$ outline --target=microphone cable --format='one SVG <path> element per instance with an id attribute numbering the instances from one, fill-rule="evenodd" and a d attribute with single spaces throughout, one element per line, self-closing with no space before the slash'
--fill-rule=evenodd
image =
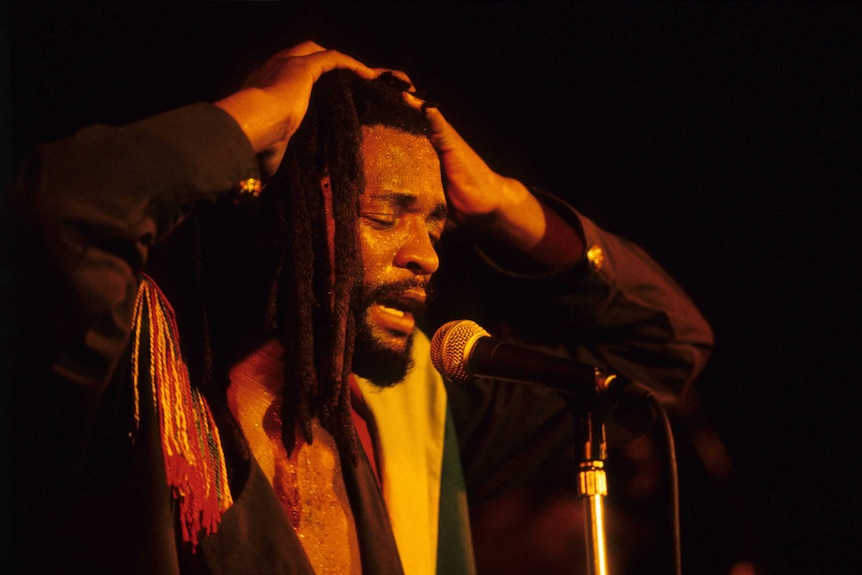
<path id="1" fill-rule="evenodd" d="M 635 393 L 650 404 L 659 418 L 664 437 L 666 443 L 668 470 L 670 482 L 670 511 L 671 533 L 674 575 L 682 575 L 680 512 L 679 481 L 675 442 L 671 423 L 666 411 L 659 401 L 649 388 L 637 382 L 630 382 L 630 389 L 635 388 Z"/>

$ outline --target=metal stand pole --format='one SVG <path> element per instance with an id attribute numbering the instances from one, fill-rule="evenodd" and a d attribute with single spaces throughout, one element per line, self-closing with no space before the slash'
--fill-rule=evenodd
<path id="1" fill-rule="evenodd" d="M 610 381 L 597 374 L 596 395 L 584 406 L 583 398 L 571 400 L 570 405 L 575 416 L 575 435 L 577 454 L 579 458 L 578 493 L 584 505 L 587 570 L 588 575 L 608 575 L 604 498 L 607 496 L 607 478 L 604 465 L 607 457 L 606 435 L 603 418 L 595 411 L 603 411 L 598 405 L 599 392 L 606 388 Z"/>
<path id="2" fill-rule="evenodd" d="M 607 494 L 607 479 L 604 467 L 604 430 L 602 425 L 601 455 L 597 458 L 588 457 L 580 463 L 580 469 L 578 475 L 578 494 L 583 501 L 584 507 L 587 566 L 587 572 L 591 575 L 608 575 L 605 529 L 604 499 Z M 586 419 L 591 420 L 592 416 L 588 413 Z"/>

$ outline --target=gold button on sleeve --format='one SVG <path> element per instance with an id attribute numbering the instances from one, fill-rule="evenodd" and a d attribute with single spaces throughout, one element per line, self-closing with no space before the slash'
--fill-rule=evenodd
<path id="1" fill-rule="evenodd" d="M 232 196 L 232 201 L 237 204 L 251 201 L 257 198 L 260 194 L 263 186 L 261 180 L 254 178 L 247 178 L 249 179 L 242 180 L 234 190 Z"/>
<path id="2" fill-rule="evenodd" d="M 588 249 L 586 256 L 591 266 L 594 270 L 600 270 L 602 266 L 604 261 L 604 257 L 603 250 L 598 246 L 593 246 Z"/>

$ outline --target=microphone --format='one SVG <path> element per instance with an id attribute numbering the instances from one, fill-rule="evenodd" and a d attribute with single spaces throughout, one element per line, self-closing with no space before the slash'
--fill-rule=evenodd
<path id="1" fill-rule="evenodd" d="M 662 408 L 648 387 L 621 376 L 604 374 L 596 367 L 547 354 L 495 338 L 472 320 L 455 320 L 445 324 L 436 331 L 431 341 L 431 360 L 436 369 L 455 383 L 462 384 L 476 377 L 488 377 L 506 381 L 548 387 L 564 394 L 573 405 L 594 405 L 600 391 L 608 402 L 604 404 L 605 416 L 616 425 L 609 427 L 609 437 L 613 443 L 621 443 L 644 434 L 651 427 Z"/>
<path id="2" fill-rule="evenodd" d="M 438 329 L 431 340 L 431 356 L 433 365 L 443 374 L 455 383 L 465 383 L 474 377 L 489 377 L 507 381 L 547 386 L 567 394 L 592 393 L 608 386 L 616 376 L 605 376 L 596 367 L 547 354 L 495 338 L 475 322 L 468 320 L 455 320 L 445 324 Z"/>

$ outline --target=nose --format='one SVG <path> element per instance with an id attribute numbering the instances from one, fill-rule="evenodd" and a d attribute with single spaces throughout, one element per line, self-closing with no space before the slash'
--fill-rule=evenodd
<path id="1" fill-rule="evenodd" d="M 439 259 L 428 230 L 424 222 L 415 222 L 409 229 L 395 255 L 394 263 L 397 267 L 406 268 L 418 275 L 431 275 L 439 268 Z"/>

